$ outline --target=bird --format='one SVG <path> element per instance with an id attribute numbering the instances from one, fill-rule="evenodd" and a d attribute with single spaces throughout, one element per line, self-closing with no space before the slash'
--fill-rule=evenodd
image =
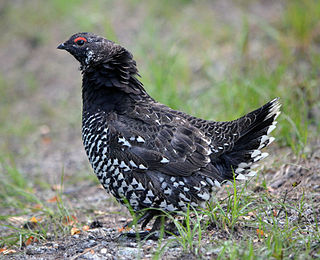
<path id="1" fill-rule="evenodd" d="M 204 207 L 224 183 L 235 180 L 243 181 L 252 178 L 256 173 L 257 162 L 269 155 L 261 150 L 272 143 L 275 138 L 269 135 L 276 127 L 281 105 L 278 97 L 272 100 L 261 107 L 233 121 L 209 121 L 178 111 L 158 102 L 148 94 L 140 80 L 137 66 L 132 54 L 124 47 L 103 37 L 85 32 L 75 34 L 56 48 L 69 52 L 79 62 L 82 75 L 82 140 L 90 164 L 103 187 L 115 197 L 117 201 L 132 209 L 137 216 L 142 230 L 155 217 L 153 230 L 159 227 L 158 212 L 162 211 L 171 214 L 187 211 L 189 207 L 195 208 Z M 164 91 L 171 86 L 163 86 Z"/>

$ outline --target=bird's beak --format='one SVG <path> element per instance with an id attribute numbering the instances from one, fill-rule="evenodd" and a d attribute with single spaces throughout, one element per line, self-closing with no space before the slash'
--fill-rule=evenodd
<path id="1" fill-rule="evenodd" d="M 62 50 L 66 49 L 66 45 L 65 47 L 64 43 L 60 44 L 57 48 L 58 49 L 62 49 Z"/>

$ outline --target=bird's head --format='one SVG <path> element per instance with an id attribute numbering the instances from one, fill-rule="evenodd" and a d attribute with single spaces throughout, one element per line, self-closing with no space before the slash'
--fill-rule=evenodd
<path id="1" fill-rule="evenodd" d="M 86 69 L 90 65 L 99 63 L 100 61 L 104 61 L 111 58 L 119 53 L 128 52 L 124 48 L 117 44 L 100 36 L 90 33 L 85 32 L 79 33 L 73 35 L 65 42 L 61 44 L 56 48 L 66 50 L 72 55 L 80 62 L 82 70 Z M 128 55 L 132 58 L 131 54 Z"/>
<path id="2" fill-rule="evenodd" d="M 123 47 L 115 43 L 100 36 L 90 33 L 78 33 L 71 36 L 68 40 L 57 47 L 58 49 L 62 49 L 68 51 L 72 55 L 80 62 L 81 66 L 80 68 L 83 73 L 84 83 L 89 81 L 91 85 L 95 85 L 93 89 L 101 88 L 99 89 L 112 88 L 128 93 L 141 94 L 147 95 L 140 81 L 136 77 L 138 73 L 135 62 L 131 53 Z M 82 84 L 86 88 L 88 84 Z"/>

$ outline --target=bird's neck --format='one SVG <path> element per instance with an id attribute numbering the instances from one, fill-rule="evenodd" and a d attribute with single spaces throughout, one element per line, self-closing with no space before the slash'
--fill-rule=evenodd
<path id="1" fill-rule="evenodd" d="M 83 109 L 84 112 L 94 112 L 98 111 L 124 113 L 136 103 L 147 100 L 153 100 L 145 91 L 141 82 L 137 79 L 133 73 L 126 73 L 125 79 L 122 71 L 115 69 L 109 69 L 104 66 L 99 66 L 83 72 L 83 83 L 82 87 Z"/>
<path id="2" fill-rule="evenodd" d="M 86 112 L 91 112 L 93 113 L 98 111 L 102 111 L 109 112 L 114 111 L 121 110 L 121 102 L 125 102 L 126 98 L 124 94 L 118 91 L 116 91 L 112 89 L 94 89 L 96 90 L 89 89 L 90 87 L 94 88 L 94 86 L 86 85 L 88 86 L 83 87 L 82 93 L 83 105 L 83 111 Z"/>

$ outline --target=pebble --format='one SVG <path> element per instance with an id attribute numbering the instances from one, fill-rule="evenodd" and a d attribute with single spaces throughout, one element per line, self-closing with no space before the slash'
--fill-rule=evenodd
<path id="1" fill-rule="evenodd" d="M 123 248 L 122 248 L 118 250 L 117 255 L 121 257 L 127 257 L 132 259 L 136 259 L 139 255 L 140 253 L 141 255 L 141 251 L 137 248 L 127 247 Z"/>
<path id="2" fill-rule="evenodd" d="M 37 246 L 30 245 L 28 246 L 27 246 L 26 250 L 26 254 L 29 255 L 34 255 L 47 253 L 48 254 L 52 254 L 56 252 L 57 251 L 56 248 L 49 247 L 43 246 L 39 246 L 41 247 Z"/>
<path id="3" fill-rule="evenodd" d="M 89 241 L 84 243 L 83 246 L 85 248 L 90 248 L 98 244 L 97 243 L 95 240 L 89 240 Z"/>
<path id="4" fill-rule="evenodd" d="M 101 254 L 106 254 L 107 252 L 107 248 L 102 248 L 100 251 Z"/>

